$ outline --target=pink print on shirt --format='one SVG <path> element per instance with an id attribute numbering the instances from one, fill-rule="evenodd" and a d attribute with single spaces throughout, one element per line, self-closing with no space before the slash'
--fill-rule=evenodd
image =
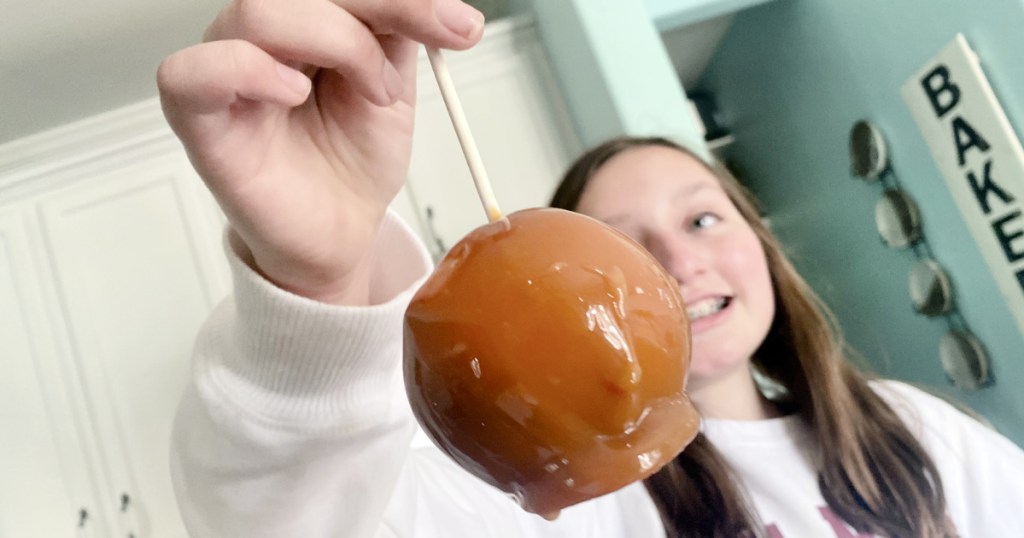
<path id="1" fill-rule="evenodd" d="M 819 512 L 822 516 L 830 525 L 837 538 L 871 538 L 875 535 L 857 533 L 855 535 L 845 522 L 844 522 L 833 512 L 826 506 L 819 507 Z"/>
<path id="2" fill-rule="evenodd" d="M 819 506 L 818 510 L 823 519 L 829 524 L 836 538 L 874 538 L 875 535 L 858 533 L 852 529 L 827 506 Z M 766 538 L 787 538 L 774 523 L 767 526 L 766 531 Z"/>

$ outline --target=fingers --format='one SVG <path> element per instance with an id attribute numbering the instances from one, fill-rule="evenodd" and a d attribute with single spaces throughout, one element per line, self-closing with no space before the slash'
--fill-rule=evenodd
<path id="1" fill-rule="evenodd" d="M 200 131 L 198 124 L 186 122 L 189 115 L 203 115 L 201 122 L 208 127 L 215 111 L 230 113 L 229 108 L 241 100 L 293 107 L 305 101 L 312 89 L 309 78 L 287 66 L 294 66 L 311 75 L 320 67 L 339 73 L 343 84 L 377 105 L 390 105 L 403 96 L 411 100 L 415 92 L 415 47 L 410 39 L 439 47 L 461 49 L 474 45 L 481 37 L 484 20 L 480 12 L 458 0 L 234 0 L 217 18 L 206 33 L 209 43 L 181 51 L 165 60 L 158 72 L 158 82 L 166 114 L 172 125 Z"/>
<path id="2" fill-rule="evenodd" d="M 236 0 L 223 11 L 207 31 L 207 40 L 238 39 L 250 41 L 279 59 L 338 71 L 360 94 L 378 105 L 391 105 L 403 92 L 403 87 L 411 82 L 413 70 L 407 70 L 410 75 L 400 76 L 379 43 L 380 36 L 393 34 L 441 48 L 466 49 L 480 40 L 485 19 L 479 11 L 460 0 Z"/>
<path id="3" fill-rule="evenodd" d="M 410 101 L 415 101 L 416 91 L 415 93 L 418 54 L 419 48 L 418 44 L 410 39 L 396 34 L 382 36 L 378 38 L 387 58 L 400 74 L 404 82 L 403 87 L 404 92 L 403 97 Z"/>
<path id="4" fill-rule="evenodd" d="M 463 50 L 476 44 L 482 36 L 485 20 L 483 14 L 461 0 L 332 0 L 337 4 L 348 10 L 365 22 L 376 34 L 397 33 L 421 43 L 440 48 Z"/>
<path id="5" fill-rule="evenodd" d="M 364 23 L 351 13 L 326 0 L 238 0 L 220 14 L 207 32 L 209 40 L 240 39 L 250 42 L 277 58 L 293 63 L 305 64 L 337 71 L 361 94 L 375 104 L 386 105 L 393 103 L 402 92 L 404 84 L 402 78 L 388 60 L 377 38 Z"/>
<path id="6" fill-rule="evenodd" d="M 246 41 L 232 40 L 197 45 L 174 54 L 163 61 L 158 69 L 157 81 L 164 104 L 175 104 L 175 109 L 183 113 L 200 115 L 227 109 L 241 99 L 294 107 L 304 102 L 310 90 L 311 82 L 305 75 L 279 62 L 268 53 Z"/>

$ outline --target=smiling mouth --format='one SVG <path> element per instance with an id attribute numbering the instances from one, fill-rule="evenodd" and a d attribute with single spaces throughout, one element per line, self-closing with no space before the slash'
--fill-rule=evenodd
<path id="1" fill-rule="evenodd" d="M 721 297 L 717 298 L 707 299 L 687 307 L 687 314 L 691 322 L 718 313 L 728 306 L 731 300 L 729 297 Z"/>

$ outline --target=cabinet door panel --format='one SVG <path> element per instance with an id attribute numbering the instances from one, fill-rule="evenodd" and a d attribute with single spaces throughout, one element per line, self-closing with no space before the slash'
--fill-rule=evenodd
<path id="1" fill-rule="evenodd" d="M 0 215 L 0 396 L 0 510 L 0 537 L 35 537 L 72 538 L 78 535 L 79 515 L 85 509 L 84 526 L 98 536 L 105 535 L 103 518 L 95 503 L 96 491 L 88 487 L 95 477 L 83 456 L 80 431 L 85 425 L 75 421 L 63 375 L 55 358 L 59 337 L 48 322 L 43 298 L 45 285 L 39 276 L 46 272 L 34 264 L 28 227 L 19 212 L 9 211 Z"/>
<path id="2" fill-rule="evenodd" d="M 197 330 L 225 289 L 214 275 L 223 274 L 221 253 L 215 246 L 220 230 L 208 219 L 209 212 L 196 192 L 193 172 L 176 156 L 148 161 L 85 180 L 41 202 L 41 214 L 74 345 L 73 361 L 89 392 L 87 396 L 104 455 L 107 502 L 127 510 L 120 519 L 122 536 L 185 536 L 174 503 L 168 469 L 171 423 L 188 374 L 191 350 Z"/>

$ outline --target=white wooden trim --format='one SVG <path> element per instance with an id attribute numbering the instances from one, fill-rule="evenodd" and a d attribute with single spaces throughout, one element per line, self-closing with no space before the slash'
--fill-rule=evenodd
<path id="1" fill-rule="evenodd" d="M 138 152 L 165 151 L 179 144 L 163 117 L 158 98 L 153 98 L 5 144 L 0 147 L 0 193 L 22 187 L 28 181 L 54 176 L 71 169 L 81 171 L 82 167 L 102 161 L 108 161 L 106 166 L 129 163 L 138 159 Z"/>

